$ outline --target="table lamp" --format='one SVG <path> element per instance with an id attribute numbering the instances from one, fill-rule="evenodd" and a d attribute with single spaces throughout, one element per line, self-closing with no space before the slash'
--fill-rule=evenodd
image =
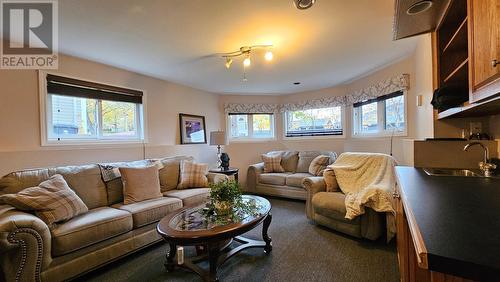
<path id="1" fill-rule="evenodd" d="M 210 132 L 210 145 L 216 145 L 218 150 L 217 153 L 217 162 L 218 168 L 221 168 L 222 161 L 221 160 L 221 145 L 227 145 L 227 139 L 226 135 L 224 131 L 214 131 Z"/>

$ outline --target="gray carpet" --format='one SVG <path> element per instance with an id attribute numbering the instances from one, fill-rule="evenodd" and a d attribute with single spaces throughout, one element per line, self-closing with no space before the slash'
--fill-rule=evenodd
<path id="1" fill-rule="evenodd" d="M 382 240 L 375 242 L 356 239 L 313 224 L 305 217 L 304 202 L 271 198 L 273 218 L 269 232 L 273 240 L 273 252 L 269 255 L 265 255 L 262 249 L 247 249 L 227 261 L 219 270 L 219 280 L 224 281 L 377 281 L 399 281 L 399 275 L 394 241 L 388 245 Z M 202 281 L 197 275 L 181 269 L 168 274 L 163 267 L 168 245 L 161 243 L 146 249 L 79 278 L 80 281 Z M 250 238 L 260 239 L 261 226 L 244 235 Z"/>

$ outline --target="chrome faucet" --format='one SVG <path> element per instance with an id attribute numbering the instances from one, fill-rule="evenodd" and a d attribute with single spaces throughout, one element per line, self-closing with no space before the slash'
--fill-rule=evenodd
<path id="1" fill-rule="evenodd" d="M 496 169 L 496 165 L 488 162 L 489 158 L 489 151 L 487 147 L 481 143 L 479 142 L 471 142 L 466 145 L 465 145 L 463 149 L 464 151 L 468 151 L 469 148 L 475 145 L 479 145 L 483 148 L 484 152 L 484 158 L 483 162 L 480 162 L 479 165 L 480 169 L 484 172 L 484 176 L 488 177 L 492 175 L 492 170 Z"/>

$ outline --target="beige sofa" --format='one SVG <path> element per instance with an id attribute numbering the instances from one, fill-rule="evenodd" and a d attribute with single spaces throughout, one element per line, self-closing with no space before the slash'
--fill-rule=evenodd
<path id="1" fill-rule="evenodd" d="M 282 157 L 281 164 L 285 171 L 282 173 L 264 173 L 264 164 L 260 163 L 249 166 L 247 173 L 247 183 L 246 188 L 248 192 L 259 194 L 305 200 L 307 195 L 302 183 L 305 178 L 313 176 L 308 173 L 310 163 L 314 158 L 320 155 L 326 155 L 330 156 L 330 164 L 334 162 L 337 156 L 335 152 L 325 151 L 274 151 L 266 154 L 281 154 Z"/>
<path id="2" fill-rule="evenodd" d="M 323 177 L 309 177 L 304 179 L 303 184 L 307 192 L 306 201 L 306 216 L 318 224 L 322 225 L 346 234 L 360 238 L 364 238 L 372 240 L 378 239 L 384 231 L 385 218 L 384 214 L 376 212 L 369 208 L 365 208 L 365 214 L 359 216 L 352 220 L 346 219 L 345 195 L 340 190 L 336 181 L 333 171 L 328 171 L 333 183 L 333 187 L 338 191 L 332 192 L 326 192 L 326 184 Z"/>
<path id="3" fill-rule="evenodd" d="M 188 156 L 161 159 L 164 166 L 160 171 L 160 183 L 164 197 L 126 205 L 122 203 L 123 199 L 121 179 L 116 179 L 105 183 L 102 178 L 101 167 L 97 164 L 36 169 L 13 172 L 0 179 L 0 194 L 15 193 L 25 188 L 35 186 L 55 174 L 61 174 L 70 186 L 89 208 L 88 212 L 57 225 L 51 229 L 41 220 L 32 214 L 17 210 L 7 205 L 0 205 L 0 263 L 4 278 L 0 277 L 0 281 L 61 281 L 75 277 L 161 240 L 155 228 L 158 221 L 169 213 L 188 205 L 200 203 L 206 200 L 209 194 L 209 188 L 200 188 L 177 190 L 176 187 L 179 180 L 179 164 L 182 159 L 189 159 Z M 147 164 L 148 160 L 125 163 L 115 163 L 114 166 L 142 166 Z M 209 174 L 209 181 L 219 181 L 228 177 L 218 174 Z"/>

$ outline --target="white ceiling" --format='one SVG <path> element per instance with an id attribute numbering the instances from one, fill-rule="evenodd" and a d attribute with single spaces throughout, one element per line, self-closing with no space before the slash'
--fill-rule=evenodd
<path id="1" fill-rule="evenodd" d="M 410 54 L 415 48 L 415 39 L 392 41 L 393 0 L 320 0 L 309 10 L 296 10 L 290 0 L 135 0 L 59 0 L 60 52 L 96 61 L 211 92 L 226 93 L 286 94 L 335 86 L 360 76 L 390 62 Z M 222 59 L 215 53 L 235 51 L 241 46 L 273 43 L 274 60 L 268 63 L 263 58 L 263 51 L 253 53 L 251 66 L 247 72 L 248 82 L 242 82 L 242 59 L 236 59 L 231 69 L 227 70 Z M 297 81 L 303 83 L 298 86 L 292 84 Z"/>

